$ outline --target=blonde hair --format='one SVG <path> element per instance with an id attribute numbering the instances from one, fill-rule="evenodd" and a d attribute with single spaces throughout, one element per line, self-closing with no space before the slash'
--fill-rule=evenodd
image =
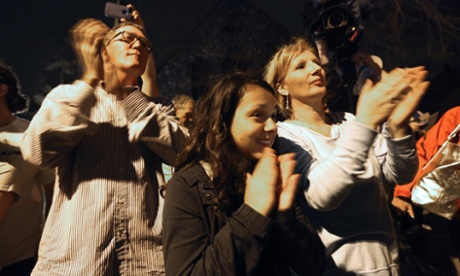
<path id="1" fill-rule="evenodd" d="M 269 61 L 265 68 L 264 77 L 265 81 L 271 85 L 277 92 L 280 85 L 284 82 L 290 66 L 294 58 L 305 51 L 309 51 L 318 56 L 318 52 L 314 46 L 302 37 L 294 37 L 292 42 L 282 45 Z M 292 113 L 289 101 L 289 95 L 285 96 L 281 95 L 278 91 L 277 96 L 283 119 L 291 118 Z"/>

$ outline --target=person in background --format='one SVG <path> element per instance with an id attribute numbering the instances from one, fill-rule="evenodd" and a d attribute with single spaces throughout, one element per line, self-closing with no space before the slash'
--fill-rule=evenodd
<path id="1" fill-rule="evenodd" d="M 172 102 L 176 119 L 184 126 L 189 130 L 192 124 L 195 111 L 195 102 L 192 97 L 184 94 L 180 94 L 173 98 Z M 162 164 L 162 169 L 166 182 L 168 182 L 174 172 L 174 168 L 165 164 Z"/>
<path id="2" fill-rule="evenodd" d="M 83 68 L 83 76 L 71 84 L 59 85 L 47 95 L 25 134 L 21 148 L 26 160 L 41 167 L 57 169 L 58 178 L 51 208 L 40 244 L 37 264 L 31 275 L 164 275 L 164 267 L 161 238 L 161 222 L 163 201 L 158 189 L 162 183 L 161 162 L 171 164 L 186 142 L 187 132 L 173 117 L 168 115 L 164 106 L 154 103 L 139 89 L 138 80 L 145 70 L 152 47 L 142 27 L 132 22 L 122 22 L 110 30 L 102 21 L 90 18 L 78 21 L 70 31 L 73 47 Z"/>
<path id="3" fill-rule="evenodd" d="M 180 123 L 187 127 L 188 128 L 190 128 L 192 123 L 193 123 L 193 119 L 195 111 L 195 102 L 192 97 L 189 96 L 189 95 L 181 94 L 173 98 L 172 102 L 175 110 L 176 117 Z"/>
<path id="4" fill-rule="evenodd" d="M 275 147 L 279 154 L 296 153 L 297 159 L 296 172 L 301 174 L 300 185 L 300 200 L 304 211 L 317 231 L 326 248 L 326 261 L 324 275 L 399 275 L 397 242 L 385 191 L 385 186 L 390 187 L 413 178 L 417 169 L 417 158 L 409 121 L 429 83 L 423 81 L 428 73 L 422 68 L 406 69 L 395 69 L 388 73 L 383 73 L 380 81 L 374 85 L 369 79 L 362 88 L 357 107 L 356 117 L 349 113 L 326 113 L 323 103 L 323 99 L 326 93 L 326 77 L 315 48 L 302 38 L 298 38 L 283 46 L 275 53 L 266 67 L 265 79 L 277 92 L 285 121 L 278 123 L 278 142 Z"/>
<path id="5" fill-rule="evenodd" d="M 7 64 L 0 62 L 0 160 L 2 167 L 11 166 L 16 173 L 14 179 L 7 177 L 7 173 L 2 173 L 0 180 L 0 276 L 11 275 L 30 275 L 36 261 L 38 247 L 42 232 L 45 219 L 45 212 L 51 201 L 52 190 L 55 174 L 53 170 L 39 168 L 25 161 L 20 150 L 20 144 L 24 132 L 28 127 L 30 122 L 16 115 L 26 112 L 28 108 L 28 97 L 21 93 L 19 80 L 14 72 Z"/>
<path id="6" fill-rule="evenodd" d="M 427 131 L 426 134 L 419 139 L 416 144 L 419 163 L 419 170 L 414 180 L 406 184 L 396 186 L 393 193 L 393 197 L 391 203 L 399 217 L 408 215 L 413 218 L 420 224 L 430 226 L 431 232 L 424 242 L 422 246 L 417 248 L 417 252 L 423 255 L 426 261 L 445 275 L 452 275 L 460 273 L 460 211 L 457 211 L 455 218 L 451 221 L 437 215 L 428 212 L 417 206 L 412 205 L 411 200 L 412 189 L 422 174 L 422 169 L 437 152 L 442 145 L 447 139 L 448 135 L 460 124 L 460 106 L 447 110 L 436 124 Z M 460 145 L 460 140 L 456 142 Z"/>
<path id="7" fill-rule="evenodd" d="M 274 119 L 277 108 L 277 101 L 273 89 L 262 80 L 243 73 L 236 72 L 221 77 L 206 96 L 199 101 L 199 110 L 192 130 L 190 143 L 178 158 L 177 171 L 167 185 L 163 223 L 164 227 L 163 241 L 166 270 L 167 275 L 321 275 L 323 262 L 324 248 L 316 234 L 294 203 L 298 179 L 298 175 L 294 174 L 295 161 L 292 154 L 278 156 L 271 147 L 275 140 L 277 131 Z"/>

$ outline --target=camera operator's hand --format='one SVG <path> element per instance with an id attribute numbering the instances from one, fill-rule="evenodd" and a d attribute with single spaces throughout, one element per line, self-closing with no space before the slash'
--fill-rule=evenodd
<path id="1" fill-rule="evenodd" d="M 396 101 L 396 105 L 388 119 L 388 125 L 392 136 L 396 138 L 403 137 L 411 133 L 411 129 L 409 124 L 412 116 L 417 109 L 419 103 L 422 97 L 428 88 L 429 82 L 424 81 L 428 73 L 423 66 L 415 67 L 416 68 L 405 69 L 407 73 L 413 76 L 413 78 L 408 89 L 404 91 Z"/>
<path id="2" fill-rule="evenodd" d="M 329 63 L 332 58 L 331 54 L 328 52 L 327 43 L 327 42 L 325 38 L 319 38 L 315 40 L 315 43 L 318 50 L 318 54 L 322 65 L 325 65 Z"/>
<path id="3" fill-rule="evenodd" d="M 81 79 L 94 87 L 102 80 L 104 75 L 102 62 L 101 51 L 104 35 L 109 31 L 109 27 L 101 21 L 95 19 L 89 18 L 78 21 L 69 32 L 70 34 L 73 48 L 82 67 L 83 71 L 83 75 Z"/>
<path id="4" fill-rule="evenodd" d="M 373 73 L 373 75 L 369 77 L 374 83 L 378 82 L 380 80 L 382 71 L 381 65 L 376 63 L 370 54 L 363 52 L 357 52 L 353 54 L 352 59 L 354 62 L 357 68 L 362 67 L 360 66 L 365 66 L 371 69 Z"/>

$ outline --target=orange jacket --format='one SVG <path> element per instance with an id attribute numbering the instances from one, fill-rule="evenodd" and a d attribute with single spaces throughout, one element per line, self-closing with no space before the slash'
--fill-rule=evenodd
<path id="1" fill-rule="evenodd" d="M 428 130 L 426 134 L 417 141 L 416 146 L 417 153 L 419 161 L 419 170 L 413 181 L 407 184 L 395 186 L 394 195 L 395 196 L 410 198 L 412 188 L 415 184 L 416 180 L 420 177 L 421 170 L 443 144 L 446 140 L 448 136 L 460 122 L 460 106 L 451 109 L 446 112 L 433 127 Z M 460 138 L 458 143 L 460 144 Z"/>

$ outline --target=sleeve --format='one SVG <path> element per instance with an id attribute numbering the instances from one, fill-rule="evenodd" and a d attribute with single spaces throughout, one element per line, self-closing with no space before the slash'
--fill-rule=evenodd
<path id="1" fill-rule="evenodd" d="M 418 164 L 417 153 L 413 136 L 412 134 L 401 138 L 396 139 L 390 137 L 388 128 L 385 123 L 382 134 L 386 142 L 386 154 L 381 158 L 378 157 L 380 162 L 385 183 L 389 183 L 392 188 L 398 183 L 407 183 L 413 180 L 418 168 Z"/>
<path id="2" fill-rule="evenodd" d="M 0 191 L 5 192 L 12 192 L 16 195 L 15 200 L 17 200 L 21 193 L 20 187 L 21 186 L 16 184 L 22 183 L 21 182 L 21 177 L 18 170 L 7 162 L 0 162 Z"/>
<path id="3" fill-rule="evenodd" d="M 281 255 L 289 262 L 291 268 L 299 275 L 322 275 L 325 252 L 325 248 L 314 228 L 306 218 L 301 210 L 300 206 L 296 205 L 295 208 L 285 211 L 276 213 L 276 222 L 274 226 L 272 234 L 276 241 L 277 248 L 281 251 Z"/>
<path id="4" fill-rule="evenodd" d="M 417 174 L 413 180 L 406 184 L 396 186 L 393 195 L 396 197 L 402 197 L 411 198 L 411 191 L 416 182 L 421 176 L 421 171 L 428 161 L 433 157 L 441 146 L 446 140 L 451 131 L 460 123 L 460 107 L 456 107 L 447 111 L 434 126 L 429 129 L 425 135 L 419 139 L 416 145 L 416 148 L 419 165 Z"/>
<path id="5" fill-rule="evenodd" d="M 369 151 L 377 134 L 375 130 L 369 128 L 354 121 L 343 123 L 342 133 L 335 143 L 333 151 L 324 159 L 319 162 L 315 162 L 315 159 L 311 152 L 293 141 L 299 140 L 299 138 L 285 133 L 282 135 L 287 139 L 280 139 L 279 145 L 280 153 L 295 152 L 297 161 L 297 167 L 296 171 L 301 174 L 302 187 L 309 206 L 317 210 L 323 210 L 323 211 L 335 209 L 347 196 L 352 188 L 359 183 L 368 182 L 370 178 L 374 178 L 376 175 L 369 173 L 366 167 Z"/>
<path id="6" fill-rule="evenodd" d="M 163 223 L 163 246 L 165 261 L 166 275 L 234 275 L 236 270 L 242 268 L 247 270 L 242 274 L 250 274 L 252 267 L 256 265 L 263 249 L 268 241 L 267 232 L 272 220 L 261 215 L 245 204 L 241 205 L 228 220 L 226 225 L 221 228 L 215 236 L 212 245 L 207 234 L 205 224 L 209 222 L 201 215 L 200 208 L 203 208 L 199 199 L 192 191 L 195 187 L 188 187 L 185 180 L 176 175 L 169 181 L 165 204 Z"/>
<path id="7" fill-rule="evenodd" d="M 94 122 L 90 121 L 89 116 L 91 109 L 96 102 L 92 87 L 81 81 L 77 81 L 70 85 L 62 85 L 55 88 L 48 94 L 39 110 L 32 120 L 24 135 L 21 146 L 21 151 L 25 160 L 37 166 L 49 168 L 54 168 L 79 143 L 84 135 L 90 135 L 95 132 L 96 126 Z"/>
<path id="8" fill-rule="evenodd" d="M 184 127 L 173 117 L 169 115 L 170 109 L 160 104 L 155 104 L 143 93 L 139 91 L 135 91 L 128 96 L 123 102 L 128 118 L 129 137 L 130 141 L 142 141 L 168 165 L 172 165 L 176 156 L 185 145 L 188 136 L 188 130 Z"/>

